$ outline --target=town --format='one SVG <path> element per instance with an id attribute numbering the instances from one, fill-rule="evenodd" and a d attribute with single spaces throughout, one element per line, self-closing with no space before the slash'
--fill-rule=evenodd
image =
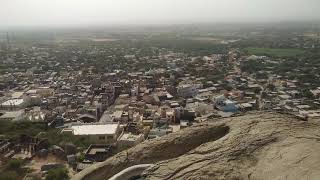
<path id="1" fill-rule="evenodd" d="M 319 34 L 307 30 L 303 35 L 289 31 L 284 39 L 279 37 L 280 30 L 270 35 L 272 39 L 259 39 L 261 34 L 269 38 L 264 32 L 251 31 L 230 35 L 220 34 L 215 37 L 202 35 L 198 37 L 184 34 L 178 35 L 167 34 L 164 41 L 161 34 L 127 34 L 125 39 L 121 39 L 117 35 L 104 37 L 100 35 L 73 38 L 62 36 L 53 40 L 34 41 L 26 43 L 10 32 L 4 33 L 0 54 L 1 61 L 0 70 L 0 154 L 1 175 L 19 178 L 41 179 L 53 173 L 52 169 L 61 169 L 70 177 L 82 170 L 145 141 L 158 138 L 181 130 L 205 121 L 216 121 L 228 117 L 243 116 L 248 112 L 271 111 L 293 115 L 304 121 L 316 122 L 320 120 L 320 108 L 319 55 Z"/>

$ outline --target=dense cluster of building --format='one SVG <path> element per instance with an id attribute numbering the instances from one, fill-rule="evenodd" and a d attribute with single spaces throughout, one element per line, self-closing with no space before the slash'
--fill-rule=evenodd
<path id="1" fill-rule="evenodd" d="M 48 144 L 40 147 L 39 143 L 48 141 L 37 139 L 30 139 L 15 143 L 4 140 L 0 142 L 0 148 L 1 156 L 10 158 L 22 153 L 32 158 L 36 155 L 48 153 L 49 150 L 74 166 L 77 171 L 89 166 L 93 163 L 105 160 L 113 154 L 131 147 L 148 139 L 157 138 L 199 122 L 204 121 L 211 117 L 228 117 L 254 110 L 275 110 L 295 113 L 301 117 L 314 119 L 320 117 L 320 110 L 315 108 L 320 104 L 319 100 L 310 101 L 300 96 L 300 92 L 296 81 L 285 80 L 271 72 L 268 77 L 259 79 L 246 72 L 241 71 L 241 63 L 253 59 L 258 59 L 262 61 L 270 61 L 269 57 L 252 56 L 248 57 L 243 55 L 239 50 L 235 49 L 226 54 L 213 54 L 202 57 L 189 57 L 185 54 L 168 51 L 157 56 L 138 58 L 134 55 L 127 54 L 123 56 L 129 64 L 136 64 L 143 60 L 148 64 L 157 63 L 162 65 L 158 68 L 142 69 L 141 71 L 117 68 L 107 73 L 94 73 L 95 66 L 86 67 L 76 60 L 75 55 L 65 68 L 53 68 L 60 66 L 46 49 L 32 48 L 32 56 L 23 55 L 23 61 L 15 61 L 15 55 L 13 54 L 3 62 L 12 65 L 16 64 L 18 70 L 22 67 L 18 64 L 31 64 L 48 59 L 47 68 L 42 67 L 29 68 L 24 72 L 16 71 L 5 73 L 0 76 L 0 121 L 29 121 L 37 123 L 44 123 L 50 128 L 58 128 L 60 135 L 88 138 L 91 144 L 85 151 L 81 162 L 77 158 L 77 148 L 72 146 L 60 147 L 56 145 L 50 149 Z M 320 95 L 320 88 L 311 90 L 315 97 Z M 96 48 L 89 53 L 100 53 Z M 215 77 L 209 76 L 215 72 Z"/>

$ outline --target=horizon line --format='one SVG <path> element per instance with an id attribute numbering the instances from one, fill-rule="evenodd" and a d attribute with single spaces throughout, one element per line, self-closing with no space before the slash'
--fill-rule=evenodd
<path id="1" fill-rule="evenodd" d="M 133 27 L 156 27 L 177 26 L 181 26 L 204 25 L 258 25 L 283 24 L 309 23 L 320 24 L 320 19 L 316 19 L 312 20 L 246 20 L 238 21 L 234 20 L 222 21 L 195 21 L 185 22 L 181 21 L 171 22 L 160 22 L 155 23 L 151 22 L 139 23 L 118 22 L 110 23 L 91 23 L 83 24 L 85 23 L 77 24 L 64 24 L 58 25 L 60 24 L 50 25 L 16 25 L 0 26 L 0 31 L 7 30 L 31 30 L 40 29 L 38 30 L 47 29 L 80 29 L 103 28 L 110 28 Z"/>

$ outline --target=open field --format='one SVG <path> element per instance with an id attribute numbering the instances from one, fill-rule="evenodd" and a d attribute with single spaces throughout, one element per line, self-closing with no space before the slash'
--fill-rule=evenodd
<path id="1" fill-rule="evenodd" d="M 250 48 L 245 48 L 245 51 L 252 55 L 264 55 L 278 57 L 293 57 L 299 55 L 304 54 L 305 51 L 301 49 L 284 49 L 268 48 L 264 48 L 248 47 Z"/>

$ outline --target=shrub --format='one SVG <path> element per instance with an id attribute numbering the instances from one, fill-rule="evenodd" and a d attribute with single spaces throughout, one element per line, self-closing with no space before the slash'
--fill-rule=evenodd
<path id="1" fill-rule="evenodd" d="M 1 171 L 0 180 L 15 180 L 19 179 L 19 176 L 17 172 L 15 171 L 3 171 L 2 173 Z"/>
<path id="2" fill-rule="evenodd" d="M 69 178 L 68 174 L 68 170 L 65 168 L 55 168 L 53 169 L 52 169 L 48 171 L 48 175 L 46 176 L 46 180 L 68 180 Z"/>
<path id="3" fill-rule="evenodd" d="M 21 159 L 13 159 L 9 161 L 7 165 L 7 169 L 10 170 L 19 171 L 21 169 L 23 162 Z"/>

